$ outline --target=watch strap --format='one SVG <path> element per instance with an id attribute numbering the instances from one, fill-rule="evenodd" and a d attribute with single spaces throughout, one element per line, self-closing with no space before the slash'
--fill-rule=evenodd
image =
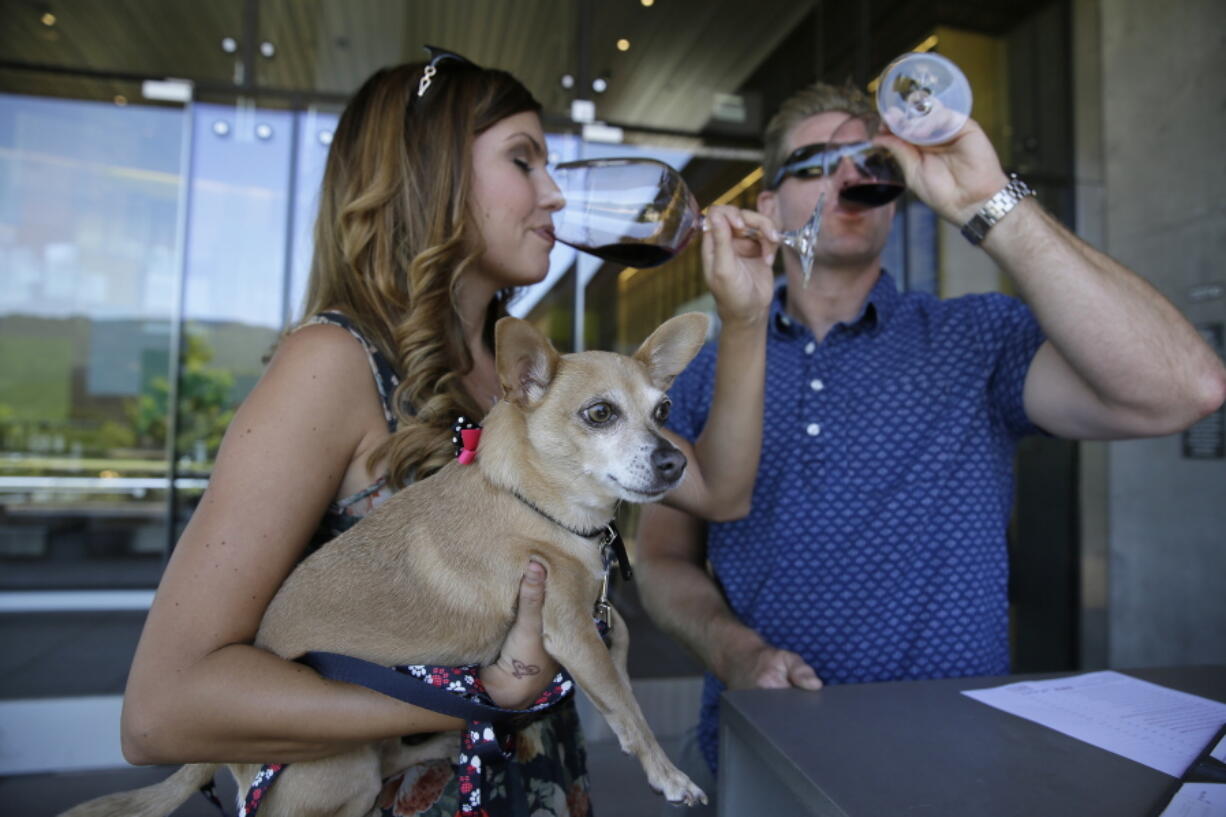
<path id="1" fill-rule="evenodd" d="M 1014 208 L 1018 203 L 1028 196 L 1034 195 L 1034 191 L 1015 174 L 1010 174 L 1010 181 L 999 191 L 987 201 L 984 205 L 961 229 L 963 236 L 972 244 L 978 246 L 985 238 L 989 230 Z"/>

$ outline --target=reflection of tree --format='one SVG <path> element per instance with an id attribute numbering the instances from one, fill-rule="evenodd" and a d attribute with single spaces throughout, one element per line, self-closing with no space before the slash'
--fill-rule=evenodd
<path id="1" fill-rule="evenodd" d="M 234 383 L 233 375 L 227 371 L 209 368 L 213 355 L 211 348 L 198 336 L 185 334 L 186 345 L 179 384 L 177 457 L 195 456 L 201 446 L 208 455 L 215 452 L 234 413 L 233 407 L 229 405 Z M 149 391 L 141 395 L 134 407 L 133 423 L 144 445 L 165 446 L 169 389 L 167 377 L 155 377 L 150 382 Z"/>
<path id="2" fill-rule="evenodd" d="M 15 417 L 16 413 L 12 407 L 6 404 L 0 403 L 0 450 L 9 451 L 16 450 L 16 426 Z"/>
<path id="3" fill-rule="evenodd" d="M 24 418 L 11 406 L 0 402 L 0 450 L 7 452 L 25 452 L 47 455 L 108 456 L 117 449 L 128 449 L 136 443 L 136 435 L 131 428 L 111 420 L 91 417 L 75 418 L 69 423 L 63 420 L 40 421 Z"/>

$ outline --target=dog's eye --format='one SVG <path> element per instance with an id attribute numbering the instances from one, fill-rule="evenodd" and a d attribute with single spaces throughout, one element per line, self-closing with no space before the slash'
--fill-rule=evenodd
<path id="1" fill-rule="evenodd" d="M 657 423 L 662 425 L 666 422 L 669 416 L 671 408 L 671 400 L 665 398 L 656 406 L 654 413 L 654 418 Z"/>
<path id="2" fill-rule="evenodd" d="M 594 424 L 600 425 L 605 424 L 612 420 L 615 414 L 613 407 L 609 404 L 605 402 L 598 402 L 585 409 L 582 413 L 583 417 L 588 421 Z"/>

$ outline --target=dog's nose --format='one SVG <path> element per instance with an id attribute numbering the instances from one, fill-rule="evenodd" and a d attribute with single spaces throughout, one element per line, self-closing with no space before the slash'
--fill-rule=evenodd
<path id="1" fill-rule="evenodd" d="M 655 449 L 651 456 L 652 464 L 656 471 L 658 476 L 666 480 L 673 481 L 680 478 L 687 464 L 686 458 L 682 452 L 670 444 L 666 444 Z"/>

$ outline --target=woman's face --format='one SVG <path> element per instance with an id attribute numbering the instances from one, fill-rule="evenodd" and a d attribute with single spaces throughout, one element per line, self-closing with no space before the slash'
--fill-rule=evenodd
<path id="1" fill-rule="evenodd" d="M 547 156 L 544 135 L 539 116 L 534 112 L 523 112 L 505 118 L 476 137 L 473 144 L 473 186 L 470 202 L 486 249 L 480 266 L 498 288 L 527 285 L 541 281 L 548 273 L 549 255 L 554 243 L 551 214 L 563 207 L 564 199 L 546 169 Z"/>

